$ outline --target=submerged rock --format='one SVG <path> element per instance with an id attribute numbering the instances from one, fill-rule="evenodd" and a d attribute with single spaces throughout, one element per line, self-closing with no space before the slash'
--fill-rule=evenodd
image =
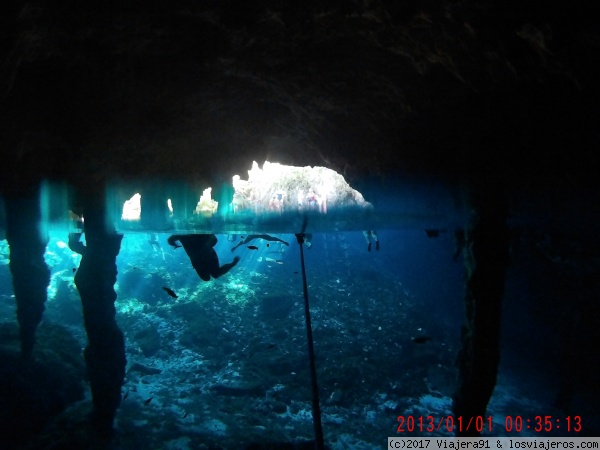
<path id="1" fill-rule="evenodd" d="M 137 372 L 141 374 L 142 375 L 154 375 L 162 373 L 162 370 L 160 369 L 149 367 L 139 363 L 134 363 L 129 370 L 129 372 Z"/>
<path id="2" fill-rule="evenodd" d="M 10 447 L 23 444 L 40 432 L 55 418 L 71 404 L 83 399 L 85 371 L 81 354 L 81 346 L 66 329 L 57 324 L 45 323 L 38 328 L 36 347 L 30 360 L 21 360 L 18 341 L 19 331 L 15 324 L 0 324 L 0 340 L 3 344 L 0 348 L 0 411 L 0 433 L 2 444 Z"/>
<path id="3" fill-rule="evenodd" d="M 135 339 L 143 353 L 145 357 L 150 357 L 155 355 L 160 349 L 161 344 L 160 335 L 157 330 L 153 327 L 149 327 L 140 331 L 135 334 Z"/>

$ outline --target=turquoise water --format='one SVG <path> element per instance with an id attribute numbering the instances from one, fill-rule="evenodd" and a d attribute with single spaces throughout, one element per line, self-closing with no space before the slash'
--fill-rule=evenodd
<path id="1" fill-rule="evenodd" d="M 304 317 L 299 244 L 293 234 L 279 234 L 290 246 L 259 240 L 249 243 L 259 248 L 253 251 L 244 245 L 231 252 L 240 236 L 219 235 L 215 249 L 222 265 L 239 255 L 240 263 L 220 279 L 201 282 L 182 248 L 174 249 L 165 242 L 170 234 L 157 234 L 158 245 L 150 243 L 147 233 L 126 233 L 117 260 L 117 320 L 125 335 L 128 366 L 116 425 L 123 448 L 243 448 L 251 443 L 294 442 L 312 439 L 311 392 Z M 429 238 L 423 229 L 378 229 L 381 250 L 368 252 L 362 232 L 314 233 L 311 248 L 304 248 L 325 441 L 330 448 L 380 449 L 388 437 L 398 435 L 398 417 L 433 417 L 437 420 L 451 415 L 451 397 L 457 384 L 455 363 L 462 321 L 463 271 L 462 260 L 453 261 L 454 243 L 452 232 L 442 231 L 437 238 Z M 564 414 L 552 406 L 558 387 L 558 370 L 550 370 L 556 343 L 547 320 L 536 309 L 537 284 L 523 274 L 523 266 L 513 265 L 508 278 L 505 306 L 502 365 L 498 385 L 488 411 L 494 423 L 493 435 L 502 435 L 507 415 Z M 78 293 L 72 280 L 81 257 L 68 249 L 66 232 L 53 231 L 45 256 L 52 273 L 42 330 L 49 324 L 58 324 L 83 348 L 86 343 Z M 0 326 L 16 323 L 6 241 L 0 242 Z M 80 417 L 90 411 L 90 395 L 84 381 L 84 397 L 67 411 L 67 417 Z M 416 430 L 410 436 L 450 435 L 444 429 L 429 432 Z M 592 411 L 580 393 L 575 398 L 581 411 Z M 412 340 L 418 337 L 431 338 L 422 344 Z M 171 297 L 163 288 L 170 288 L 178 297 Z M 517 435 L 536 435 L 526 429 Z"/>

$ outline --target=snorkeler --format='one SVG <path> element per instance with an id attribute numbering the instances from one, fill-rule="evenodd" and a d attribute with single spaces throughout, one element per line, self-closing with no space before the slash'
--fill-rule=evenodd
<path id="1" fill-rule="evenodd" d="M 160 250 L 161 248 L 159 241 L 158 242 L 158 237 L 156 233 L 149 233 L 148 236 L 148 243 L 152 246 L 154 251 Z"/>
<path id="2" fill-rule="evenodd" d="M 364 232 L 363 230 L 363 235 L 365 238 L 368 245 L 368 252 L 370 252 L 372 247 L 371 237 L 375 242 L 377 252 L 380 248 L 380 247 L 377 235 L 375 230 L 365 230 Z"/>
<path id="3" fill-rule="evenodd" d="M 289 247 L 289 243 L 279 238 L 275 237 L 266 234 L 262 234 L 260 235 L 249 235 L 245 238 L 241 240 L 231 249 L 232 252 L 236 250 L 239 246 L 247 244 L 253 240 L 256 239 L 261 239 L 269 241 L 277 242 L 281 242 L 283 244 Z"/>
<path id="4" fill-rule="evenodd" d="M 312 246 L 312 237 L 313 237 L 312 233 L 305 233 L 304 236 L 304 242 L 306 246 L 306 247 L 310 249 Z"/>
<path id="5" fill-rule="evenodd" d="M 173 235 L 168 238 L 168 243 L 176 249 L 181 246 L 176 243 L 179 241 L 190 259 L 192 265 L 201 279 L 205 281 L 210 281 L 211 276 L 216 279 L 228 272 L 239 262 L 240 258 L 236 256 L 232 262 L 224 265 L 220 266 L 218 256 L 214 248 L 218 240 L 214 234 L 193 234 L 189 235 Z"/>

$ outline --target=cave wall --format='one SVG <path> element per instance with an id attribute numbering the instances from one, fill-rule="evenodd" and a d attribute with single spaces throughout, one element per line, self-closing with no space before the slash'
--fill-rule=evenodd
<path id="1" fill-rule="evenodd" d="M 308 2 L 301 7 L 265 0 L 246 5 L 230 2 L 135 3 L 110 8 L 103 2 L 49 4 L 42 2 L 24 2 L 4 16 L 2 95 L 0 130 L 6 176 L 10 178 L 10 168 L 27 161 L 32 172 L 81 184 L 93 182 L 100 178 L 163 177 L 205 182 L 226 179 L 250 165 L 251 161 L 269 159 L 297 165 L 320 164 L 345 172 L 350 177 L 383 176 L 402 171 L 433 173 L 452 178 L 463 175 L 464 159 L 489 153 L 487 141 L 502 138 L 515 144 L 505 148 L 507 181 L 522 180 L 537 171 L 552 179 L 566 158 L 574 170 L 590 173 L 589 165 L 596 162 L 580 142 L 598 142 L 589 126 L 597 109 L 598 89 L 588 68 L 599 62 L 598 30 L 584 3 L 556 9 L 537 2 L 396 2 L 392 1 Z M 548 160 L 555 171 L 546 171 Z M 580 157 L 574 162 L 573 149 Z"/>

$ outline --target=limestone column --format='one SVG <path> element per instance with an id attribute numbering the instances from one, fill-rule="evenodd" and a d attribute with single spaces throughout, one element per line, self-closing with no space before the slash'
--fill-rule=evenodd
<path id="1" fill-rule="evenodd" d="M 31 358 L 35 340 L 35 331 L 41 320 L 45 308 L 44 304 L 47 298 L 47 290 L 50 279 L 50 271 L 45 262 L 44 255 L 48 241 L 48 237 L 42 230 L 40 202 L 40 185 L 36 184 L 32 187 L 25 187 L 18 192 L 11 193 L 5 200 L 6 222 L 6 236 L 10 249 L 10 270 L 12 275 L 13 287 L 17 305 L 17 317 L 20 328 L 21 350 L 23 358 L 27 359 Z"/>
<path id="2" fill-rule="evenodd" d="M 141 192 L 141 225 L 148 230 L 159 231 L 168 227 L 168 214 L 167 199 L 164 184 L 158 181 L 151 184 L 147 184 Z"/>
<path id="3" fill-rule="evenodd" d="M 114 288 L 117 275 L 116 258 L 119 252 L 122 236 L 116 233 L 114 227 L 106 222 L 104 196 L 90 193 L 84 200 L 84 214 L 85 246 L 79 242 L 79 234 L 70 235 L 70 247 L 82 254 L 82 259 L 75 277 L 75 283 L 81 298 L 83 310 L 84 322 L 88 338 L 88 344 L 84 353 L 93 399 L 92 425 L 97 431 L 111 433 L 116 412 L 121 402 L 121 388 L 124 380 L 126 360 L 123 334 L 116 323 L 116 312 L 114 303 L 117 297 Z"/>

